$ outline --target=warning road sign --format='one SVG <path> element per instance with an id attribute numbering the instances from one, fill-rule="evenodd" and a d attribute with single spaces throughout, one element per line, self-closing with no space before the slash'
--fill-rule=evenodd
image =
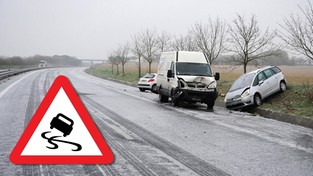
<path id="1" fill-rule="evenodd" d="M 113 162 L 114 158 L 113 154 L 103 138 L 70 82 L 65 76 L 58 76 L 47 93 L 21 137 L 10 155 L 11 162 L 18 164 L 108 164 Z"/>

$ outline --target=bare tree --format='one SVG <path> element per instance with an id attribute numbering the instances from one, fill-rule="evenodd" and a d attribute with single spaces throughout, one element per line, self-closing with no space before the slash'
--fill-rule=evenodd
<path id="1" fill-rule="evenodd" d="M 221 52 L 223 52 L 225 49 L 224 45 L 226 40 L 226 24 L 217 18 L 214 22 L 213 22 L 210 17 L 209 20 L 208 24 L 196 23 L 192 26 L 191 30 L 191 34 L 192 34 L 196 44 L 199 49 L 205 54 L 208 61 L 212 65 L 213 61 L 217 59 Z"/>
<path id="2" fill-rule="evenodd" d="M 275 55 L 279 53 L 279 47 L 273 44 L 272 40 L 275 38 L 276 34 L 275 32 L 270 33 L 268 28 L 263 34 L 258 26 L 258 22 L 254 14 L 247 22 L 244 17 L 238 14 L 237 13 L 237 17 L 233 21 L 233 26 L 229 26 L 229 33 L 231 37 L 229 40 L 230 44 L 229 52 L 230 51 L 236 54 L 233 58 L 235 62 L 242 64 L 244 68 L 244 73 L 246 73 L 246 68 L 248 63 L 255 60 L 261 59 L 268 56 Z"/>
<path id="3" fill-rule="evenodd" d="M 143 46 L 142 37 L 139 32 L 138 34 L 134 34 L 132 37 L 132 44 L 131 51 L 136 57 L 137 55 L 139 65 L 138 70 L 138 78 L 142 77 L 141 76 L 141 58 L 143 55 Z"/>
<path id="4" fill-rule="evenodd" d="M 144 31 L 142 35 L 143 49 L 143 58 L 148 62 L 149 66 L 149 73 L 151 73 L 151 65 L 152 63 L 155 59 L 156 55 L 158 51 L 157 43 L 158 45 L 158 43 L 156 35 L 156 29 L 153 29 L 151 30 L 148 29 Z"/>
<path id="5" fill-rule="evenodd" d="M 159 35 L 157 37 L 158 44 L 157 42 L 158 47 L 161 52 L 166 51 L 169 49 L 171 40 L 173 37 L 174 36 L 165 31 L 164 31 Z"/>
<path id="6" fill-rule="evenodd" d="M 179 37 L 175 37 L 173 42 L 172 43 L 172 48 L 177 51 L 197 51 L 197 47 L 192 37 L 192 35 L 188 34 L 186 36 L 180 35 Z"/>
<path id="7" fill-rule="evenodd" d="M 280 38 L 286 43 L 289 48 L 295 51 L 308 57 L 313 60 L 313 9 L 312 4 L 308 0 L 308 5 L 305 9 L 299 6 L 298 6 L 301 11 L 301 17 L 300 15 L 290 14 L 289 18 L 285 18 L 284 21 L 284 25 L 280 25 L 283 29 L 280 33 Z"/>
<path id="8" fill-rule="evenodd" d="M 116 57 L 118 58 L 122 66 L 122 76 L 126 75 L 125 74 L 125 65 L 129 60 L 128 53 L 129 55 L 130 50 L 130 46 L 128 42 L 123 45 L 119 46 L 117 50 L 115 52 Z"/>
<path id="9" fill-rule="evenodd" d="M 111 64 L 112 74 L 114 74 L 114 69 L 113 68 L 115 64 L 117 71 L 117 75 L 119 75 L 119 70 L 120 58 L 119 60 L 118 56 L 116 56 L 112 54 L 108 57 L 108 59 Z"/>

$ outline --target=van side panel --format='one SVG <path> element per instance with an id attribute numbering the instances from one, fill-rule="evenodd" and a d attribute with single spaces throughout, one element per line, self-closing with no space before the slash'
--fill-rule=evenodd
<path id="1" fill-rule="evenodd" d="M 160 58 L 159 64 L 158 67 L 158 72 L 157 85 L 159 90 L 161 91 L 165 91 L 164 94 L 165 95 L 169 95 L 169 91 L 168 88 L 170 84 L 168 80 L 167 75 L 168 70 L 170 70 L 171 66 L 171 64 L 176 62 L 176 51 L 172 51 L 174 52 L 163 52 Z"/>
<path id="2" fill-rule="evenodd" d="M 157 82 L 158 86 L 163 82 L 167 80 L 167 72 L 170 68 L 171 67 L 171 63 L 175 61 L 176 56 L 176 52 L 163 52 L 160 58 L 160 59 L 158 67 L 158 77 Z"/>
<path id="3" fill-rule="evenodd" d="M 175 61 L 176 56 L 176 52 L 165 52 L 161 55 L 158 67 L 158 76 L 161 75 L 161 76 L 164 75 L 166 76 L 167 70 L 169 70 L 171 65 L 171 62 Z"/>

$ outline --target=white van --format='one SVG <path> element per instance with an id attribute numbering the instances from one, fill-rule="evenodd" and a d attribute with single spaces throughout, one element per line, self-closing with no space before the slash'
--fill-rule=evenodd
<path id="1" fill-rule="evenodd" d="M 158 68 L 158 74 L 157 85 L 159 96 L 160 102 L 168 102 L 169 97 L 170 97 L 174 106 L 176 106 L 181 102 L 195 103 L 198 102 L 207 104 L 208 109 L 214 108 L 213 107 L 216 99 L 218 95 L 217 89 L 217 85 L 216 80 L 219 80 L 219 73 L 216 73 L 213 77 L 213 73 L 211 67 L 206 58 L 204 54 L 200 52 L 180 51 L 174 51 L 170 52 L 163 52 L 161 55 Z"/>

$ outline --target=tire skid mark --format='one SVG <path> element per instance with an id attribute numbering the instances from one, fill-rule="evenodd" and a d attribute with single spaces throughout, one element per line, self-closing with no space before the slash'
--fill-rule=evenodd
<path id="1" fill-rule="evenodd" d="M 112 174 L 109 172 L 104 171 L 101 167 L 100 169 L 98 165 L 82 165 L 83 171 L 84 169 L 85 174 L 88 174 L 90 176 L 99 176 L 104 175 L 108 176 L 107 175 L 111 176 Z M 115 174 L 113 173 L 113 176 L 117 174 Z"/>
<path id="2" fill-rule="evenodd" d="M 34 80 L 32 84 L 31 93 L 30 91 L 28 102 L 26 111 L 26 115 L 24 123 L 24 129 L 26 128 L 31 118 L 34 113 L 35 109 L 39 104 L 39 92 L 38 83 L 41 75 L 39 74 Z M 25 176 L 33 176 L 31 175 L 37 176 L 41 176 L 41 170 L 39 165 L 22 165 L 22 175 Z"/>
<path id="3" fill-rule="evenodd" d="M 46 94 L 49 89 L 49 84 L 50 80 L 49 77 L 51 77 L 51 72 L 48 72 L 46 75 L 46 76 L 43 87 L 43 92 L 45 96 Z"/>
<path id="4" fill-rule="evenodd" d="M 101 120 L 100 119 L 99 115 L 92 114 L 93 117 L 97 117 L 98 118 L 94 119 L 99 129 L 104 137 L 105 137 L 106 141 L 110 147 L 114 150 L 130 164 L 131 164 L 133 168 L 137 170 L 141 175 L 148 176 L 152 176 L 163 175 L 165 174 L 160 174 L 160 172 L 164 172 L 168 173 L 165 175 L 174 175 L 174 173 L 173 173 L 164 167 L 160 165 L 156 167 L 156 164 L 148 163 L 144 162 L 133 153 L 130 151 L 134 151 L 135 150 L 130 150 L 121 144 L 121 142 L 117 141 L 115 135 L 116 137 L 116 132 L 111 127 L 107 125 Z M 101 165 L 107 175 L 118 176 L 123 174 L 119 174 L 118 170 L 113 166 L 115 165 Z M 93 106 L 90 110 L 92 109 L 96 109 L 97 108 Z M 155 169 L 159 170 L 157 171 L 153 170 Z"/>
<path id="5" fill-rule="evenodd" d="M 104 124 L 98 121 L 98 123 L 97 123 L 100 128 L 98 129 L 106 129 L 108 130 L 106 131 L 101 130 L 101 132 L 105 137 L 107 140 L 108 145 L 115 149 L 118 153 L 134 167 L 141 175 L 150 176 L 155 176 L 159 175 L 157 174 L 152 170 L 144 163 L 132 153 L 127 150 L 124 146 L 115 140 L 114 141 L 114 137 L 108 132 L 107 131 L 112 131 L 114 129 L 110 129 L 110 127 L 102 125 Z M 106 166 L 103 168 L 106 168 L 109 173 L 110 173 L 110 166 Z M 117 175 L 115 174 L 110 174 L 112 175 Z"/>
<path id="6" fill-rule="evenodd" d="M 49 73 L 50 72 L 45 72 L 40 74 L 34 79 L 34 80 L 31 86 L 31 89 L 27 106 L 25 119 L 24 124 L 24 128 L 26 128 L 35 111 L 39 105 L 43 95 L 40 94 L 40 86 L 44 90 L 41 91 L 44 91 L 45 87 L 46 79 L 43 86 L 38 85 L 42 83 L 40 81 L 42 77 L 46 77 L 47 73 Z M 59 173 L 59 169 L 57 169 L 56 165 L 22 165 L 22 175 L 25 176 L 42 176 L 46 175 L 51 176 L 60 176 L 63 175 Z"/>
<path id="7" fill-rule="evenodd" d="M 208 176 L 211 175 L 216 175 L 223 176 L 230 175 L 225 172 L 197 157 L 177 146 L 155 135 L 149 131 L 130 121 L 113 112 L 102 105 L 94 101 L 86 96 L 82 97 L 91 105 L 96 108 L 101 112 L 109 117 L 116 122 L 123 126 L 127 129 L 143 139 L 152 145 L 165 153 L 184 165 L 196 173 L 200 175 Z M 118 150 L 121 154 L 123 156 L 129 157 L 133 159 L 129 152 L 128 154 L 126 149 L 122 150 L 118 143 L 114 142 L 114 139 L 108 134 L 109 130 L 106 131 L 102 131 L 105 136 L 107 136 L 109 145 Z M 140 173 L 143 173 L 139 170 L 143 167 L 138 168 Z M 103 122 L 99 124 L 103 127 Z M 137 165 L 136 161 L 134 164 Z M 147 174 L 142 174 L 145 175 Z"/>

